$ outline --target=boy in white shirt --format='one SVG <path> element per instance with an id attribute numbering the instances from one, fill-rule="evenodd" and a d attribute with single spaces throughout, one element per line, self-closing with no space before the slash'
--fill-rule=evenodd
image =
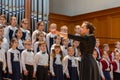
<path id="1" fill-rule="evenodd" d="M 37 54 L 36 52 L 35 58 L 36 68 L 34 71 L 34 76 L 36 73 L 36 76 L 37 80 L 48 80 L 48 59 L 49 61 L 48 57 L 49 58 L 46 48 L 46 43 L 44 41 L 40 43 L 39 46 L 40 50 Z"/>

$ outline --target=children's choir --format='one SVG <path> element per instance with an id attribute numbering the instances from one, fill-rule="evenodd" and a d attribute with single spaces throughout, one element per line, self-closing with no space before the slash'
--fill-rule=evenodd
<path id="1" fill-rule="evenodd" d="M 6 17 L 2 14 L 0 17 L 0 80 L 3 80 L 4 78 L 8 78 L 12 80 L 33 80 L 34 77 L 37 80 L 79 80 L 79 76 L 82 74 L 79 74 L 79 68 L 78 64 L 79 64 L 81 60 L 81 56 L 82 56 L 79 48 L 80 44 L 78 41 L 69 39 L 65 37 L 68 33 L 68 27 L 65 25 L 60 28 L 60 33 L 57 29 L 57 24 L 54 23 L 50 24 L 49 31 L 49 33 L 44 32 L 44 29 L 45 25 L 44 21 L 41 21 L 37 23 L 36 30 L 31 33 L 30 32 L 28 28 L 28 20 L 24 18 L 21 22 L 21 26 L 17 26 L 17 20 L 14 16 L 10 18 L 10 25 L 6 24 Z M 120 43 L 119 41 L 115 42 L 115 49 L 112 51 L 110 51 L 109 46 L 108 44 L 104 44 L 102 49 L 99 48 L 100 44 L 100 40 L 96 38 L 96 45 L 93 54 L 93 56 L 98 66 L 100 76 L 99 80 L 120 80 Z M 75 35 L 81 36 L 80 35 L 80 25 L 76 25 L 74 29 Z M 7 76 L 4 75 L 7 74 Z"/>

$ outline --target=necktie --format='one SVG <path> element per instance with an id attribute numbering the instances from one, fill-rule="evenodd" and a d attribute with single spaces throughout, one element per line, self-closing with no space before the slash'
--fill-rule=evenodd
<path id="1" fill-rule="evenodd" d="M 64 48 L 67 49 L 67 47 Z"/>

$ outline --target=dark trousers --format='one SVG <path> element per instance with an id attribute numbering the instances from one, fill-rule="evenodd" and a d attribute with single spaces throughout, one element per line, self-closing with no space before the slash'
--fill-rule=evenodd
<path id="1" fill-rule="evenodd" d="M 3 64 L 4 63 L 0 62 L 0 80 L 2 80 L 2 72 Z"/>
<path id="2" fill-rule="evenodd" d="M 48 67 L 46 66 L 42 66 L 38 65 L 36 74 L 37 80 L 48 80 Z"/>
<path id="3" fill-rule="evenodd" d="M 113 73 L 113 79 L 116 80 L 120 80 L 120 73 L 114 72 Z"/>
<path id="4" fill-rule="evenodd" d="M 110 75 L 110 71 L 103 71 L 103 73 L 105 77 L 106 80 L 111 80 Z"/>
<path id="5" fill-rule="evenodd" d="M 28 75 L 24 75 L 24 72 L 23 75 L 23 80 L 32 80 L 33 76 L 33 66 L 31 65 L 26 65 L 28 64 L 25 65 L 28 72 Z"/>
<path id="6" fill-rule="evenodd" d="M 12 62 L 12 70 L 13 74 L 11 75 L 10 76 L 11 79 L 14 80 L 20 80 L 21 78 L 20 67 L 20 63 L 18 62 Z"/>

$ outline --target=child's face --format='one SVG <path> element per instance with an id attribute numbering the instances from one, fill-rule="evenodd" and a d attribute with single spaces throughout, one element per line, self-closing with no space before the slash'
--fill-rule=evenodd
<path id="1" fill-rule="evenodd" d="M 0 24 L 4 25 L 6 23 L 6 19 L 2 17 L 0 19 Z"/>
<path id="2" fill-rule="evenodd" d="M 74 47 L 78 47 L 80 43 L 78 42 L 80 41 L 74 41 L 73 43 Z"/>
<path id="3" fill-rule="evenodd" d="M 93 51 L 93 56 L 96 60 L 97 56 L 97 51 Z"/>
<path id="4" fill-rule="evenodd" d="M 60 48 L 58 47 L 56 48 L 55 49 L 55 53 L 58 54 L 60 53 Z"/>
<path id="5" fill-rule="evenodd" d="M 58 37 L 54 40 L 56 41 L 54 42 L 59 44 L 61 41 L 61 37 Z"/>
<path id="6" fill-rule="evenodd" d="M 80 26 L 78 24 L 75 28 L 75 33 L 80 33 Z"/>
<path id="7" fill-rule="evenodd" d="M 44 34 L 40 34 L 38 37 L 39 40 L 42 41 L 44 40 Z"/>
<path id="8" fill-rule="evenodd" d="M 104 51 L 109 51 L 109 46 L 105 46 L 104 49 Z"/>
<path id="9" fill-rule="evenodd" d="M 46 44 L 42 44 L 40 47 L 40 50 L 43 52 L 47 51 L 46 50 Z"/>
<path id="10" fill-rule="evenodd" d="M 20 29 L 16 34 L 17 38 L 22 38 L 23 34 L 22 36 L 22 31 Z"/>
<path id="11" fill-rule="evenodd" d="M 120 60 L 120 55 L 117 51 L 115 54 L 115 59 Z"/>
<path id="12" fill-rule="evenodd" d="M 63 41 L 63 45 L 68 46 L 68 39 L 67 39 Z"/>
<path id="13" fill-rule="evenodd" d="M 22 28 L 25 29 L 29 28 L 28 27 L 28 21 L 24 21 L 22 24 Z"/>
<path id="14" fill-rule="evenodd" d="M 44 29 L 44 23 L 41 23 L 38 27 L 39 32 L 40 31 L 43 31 Z"/>
<path id="15" fill-rule="evenodd" d="M 17 47 L 18 46 L 18 42 L 19 41 L 15 40 L 12 45 L 12 46 Z"/>
<path id="16" fill-rule="evenodd" d="M 66 28 L 61 28 L 60 32 L 64 33 L 68 33 L 68 29 L 65 27 Z"/>
<path id="17" fill-rule="evenodd" d="M 99 47 L 100 45 L 100 41 L 98 40 L 96 40 L 96 47 Z"/>
<path id="18" fill-rule="evenodd" d="M 51 33 L 55 33 L 56 29 L 57 29 L 56 25 L 51 25 L 49 29 Z"/>
<path id="19" fill-rule="evenodd" d="M 12 25 L 16 26 L 17 25 L 17 21 L 16 17 L 12 17 L 11 24 Z"/>
<path id="20" fill-rule="evenodd" d="M 27 49 L 31 49 L 32 45 L 32 42 L 30 41 L 26 41 L 28 42 L 24 43 L 25 48 Z"/>
<path id="21" fill-rule="evenodd" d="M 68 48 L 68 54 L 71 56 L 75 55 L 74 54 L 74 48 Z"/>
<path id="22" fill-rule="evenodd" d="M 120 42 L 118 42 L 117 41 L 116 48 L 120 49 Z"/>

